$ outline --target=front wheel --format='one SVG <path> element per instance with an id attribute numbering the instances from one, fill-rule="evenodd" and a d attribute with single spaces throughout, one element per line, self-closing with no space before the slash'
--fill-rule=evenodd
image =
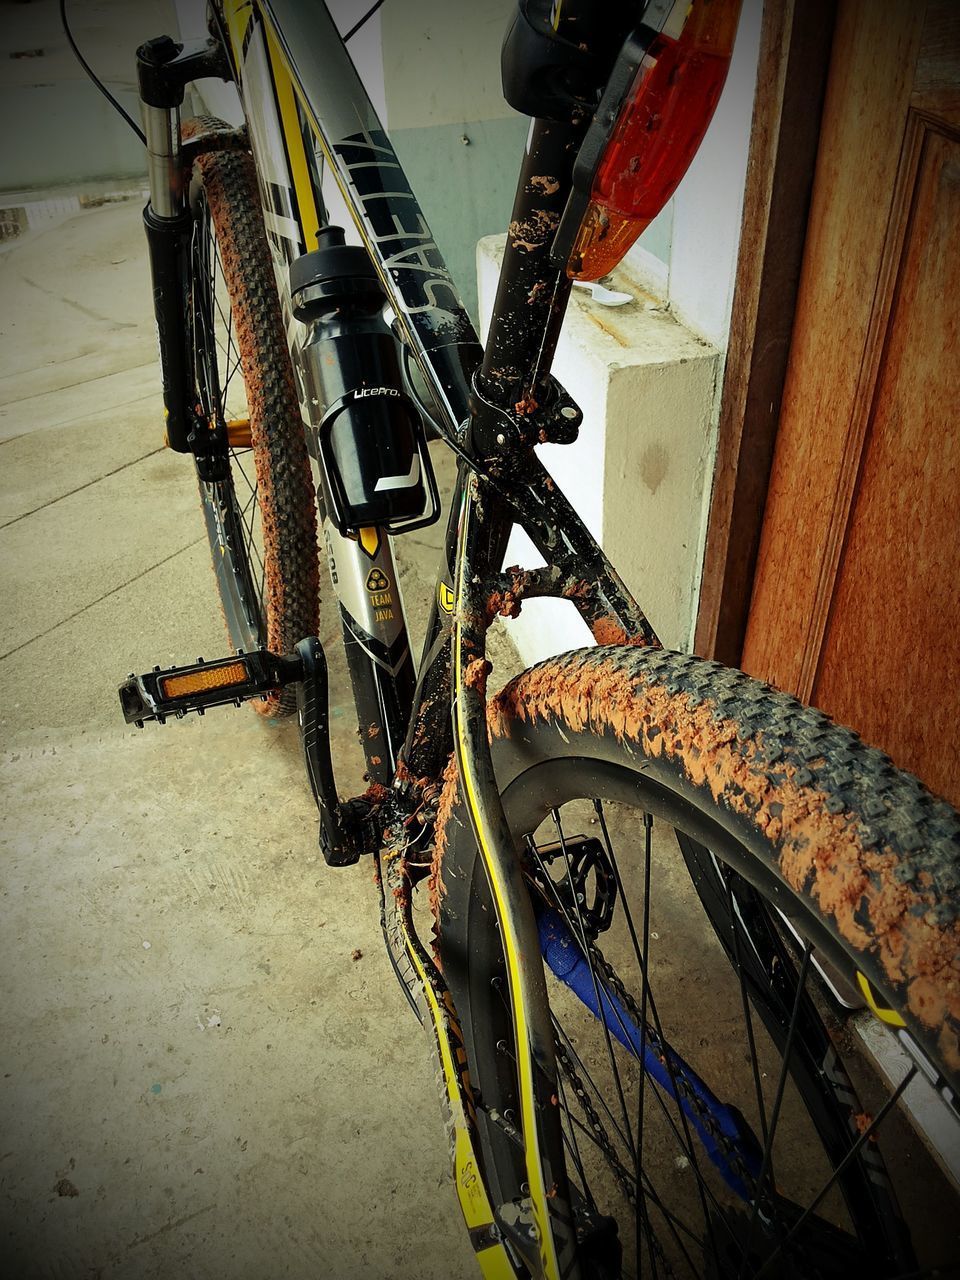
<path id="1" fill-rule="evenodd" d="M 858 1272 L 897 1277 L 916 1269 L 915 1253 L 892 1191 L 882 1146 L 890 1107 L 811 980 L 818 967 L 855 989 L 862 978 L 889 1019 L 903 1025 L 943 1088 L 957 1079 L 960 1014 L 960 818 L 846 729 L 741 674 L 698 659 L 656 651 L 600 648 L 549 661 L 513 680 L 488 708 L 494 765 L 537 917 L 554 1029 L 556 1107 L 584 1276 L 838 1277 Z M 454 776 L 445 799 L 434 877 L 439 956 L 463 1029 L 476 1098 L 478 1133 L 490 1196 L 505 1224 L 529 1204 L 517 1095 L 517 1053 L 505 958 L 487 881 Z M 948 1226 L 940 1258 L 957 1256 L 955 1229 Z"/>
<path id="2" fill-rule="evenodd" d="M 277 653 L 290 653 L 298 641 L 317 632 L 319 591 L 316 506 L 302 422 L 251 153 L 236 149 L 204 152 L 195 161 L 190 197 L 194 220 L 191 253 L 190 318 L 195 396 L 200 417 L 222 441 L 223 480 L 198 479 L 204 517 L 227 632 L 234 648 L 266 647 Z M 288 688 L 252 705 L 269 716 L 290 714 L 296 707 L 295 694 Z M 207 120 L 184 123 L 184 136 L 220 123 Z"/>

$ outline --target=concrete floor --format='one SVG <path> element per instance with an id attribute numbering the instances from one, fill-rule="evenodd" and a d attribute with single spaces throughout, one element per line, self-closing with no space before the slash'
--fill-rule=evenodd
<path id="1" fill-rule="evenodd" d="M 19 1277 L 190 1277 L 231 1280 L 259 1277 L 471 1277 L 476 1273 L 447 1171 L 446 1145 L 426 1039 L 408 1010 L 383 953 L 370 865 L 331 872 L 320 857 L 294 729 L 262 723 L 247 707 L 151 731 L 124 727 L 115 688 L 128 671 L 224 650 L 224 638 L 190 462 L 162 449 L 159 388 L 139 206 L 133 201 L 90 210 L 0 254 L 0 458 L 4 462 L 0 539 L 4 587 L 0 626 L 0 724 L 2 728 L 2 1095 L 0 1272 Z M 339 760 L 358 759 L 344 670 L 333 660 Z M 431 528 L 415 549 L 432 563 Z M 361 789 L 357 768 L 340 785 Z"/>

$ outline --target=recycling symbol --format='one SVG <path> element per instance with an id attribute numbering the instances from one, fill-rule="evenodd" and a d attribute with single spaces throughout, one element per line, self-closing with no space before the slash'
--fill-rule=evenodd
<path id="1" fill-rule="evenodd" d="M 389 589 L 389 581 L 385 574 L 378 568 L 374 568 L 369 573 L 366 580 L 366 587 L 369 592 L 383 592 Z"/>

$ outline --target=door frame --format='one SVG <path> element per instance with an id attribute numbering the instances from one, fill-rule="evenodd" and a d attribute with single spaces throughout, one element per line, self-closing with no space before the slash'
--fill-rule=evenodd
<path id="1" fill-rule="evenodd" d="M 707 526 L 694 647 L 697 654 L 737 667 L 742 654 L 792 334 L 835 27 L 837 0 L 764 0 L 757 82 L 748 159 L 740 244 L 720 410 L 713 486 Z"/>

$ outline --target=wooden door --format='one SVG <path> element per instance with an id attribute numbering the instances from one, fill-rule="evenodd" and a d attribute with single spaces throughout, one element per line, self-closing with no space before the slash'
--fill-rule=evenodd
<path id="1" fill-rule="evenodd" d="M 955 0 L 844 0 L 838 11 L 795 322 L 743 656 L 743 668 L 817 705 L 887 751 L 935 790 L 960 806 L 960 174 L 960 7 Z"/>

